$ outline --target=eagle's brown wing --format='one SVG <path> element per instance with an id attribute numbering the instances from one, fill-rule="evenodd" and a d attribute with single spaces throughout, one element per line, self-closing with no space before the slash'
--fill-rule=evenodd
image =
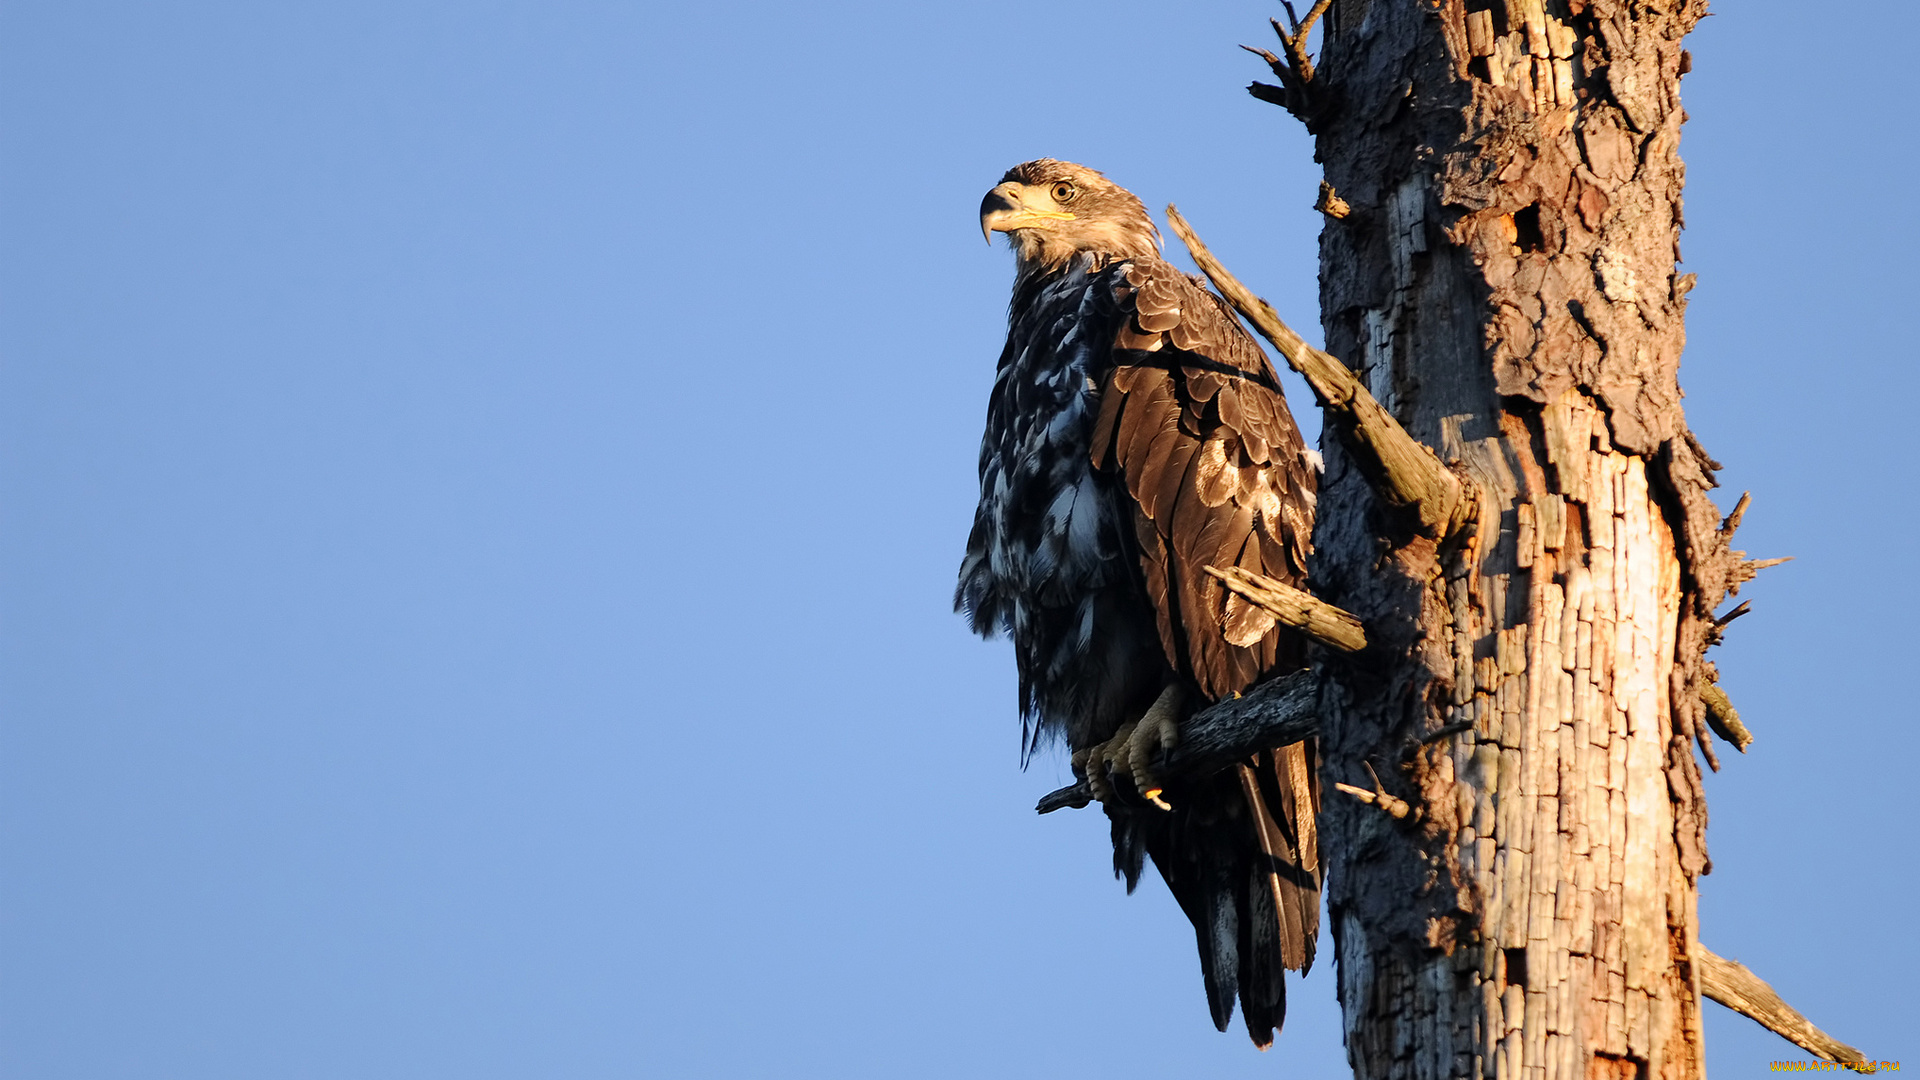
<path id="1" fill-rule="evenodd" d="M 1103 393 L 1090 449 L 1096 469 L 1118 469 L 1135 504 L 1142 564 L 1168 660 L 1212 701 L 1243 691 L 1267 674 L 1297 669 L 1304 659 L 1299 641 L 1275 626 L 1274 617 L 1230 592 L 1201 568 L 1235 566 L 1304 587 L 1316 480 L 1269 362 L 1221 301 L 1169 263 L 1136 259 L 1123 278 L 1121 304 L 1132 311 L 1115 340 L 1115 365 Z"/>
<path id="2" fill-rule="evenodd" d="M 1090 448 L 1095 468 L 1119 473 L 1134 503 L 1140 564 L 1168 661 L 1211 701 L 1239 693 L 1262 679 L 1304 666 L 1304 644 L 1266 612 L 1226 590 L 1202 568 L 1238 566 L 1304 588 L 1317 480 L 1270 364 L 1222 301 L 1168 262 L 1134 260 L 1116 291 L 1126 318 L 1118 332 Z M 1244 826 L 1222 826 L 1257 842 L 1259 858 L 1232 860 L 1252 874 L 1242 912 L 1239 982 L 1249 1028 L 1264 1043 L 1257 1026 L 1284 1016 L 1284 992 L 1273 964 L 1296 970 L 1310 965 L 1318 921 L 1317 750 L 1310 741 L 1264 753 L 1219 780 L 1244 794 Z M 1190 861 L 1192 875 L 1218 880 L 1217 851 L 1155 860 L 1164 868 Z M 1200 906 L 1211 903 L 1212 886 L 1198 886 Z"/>

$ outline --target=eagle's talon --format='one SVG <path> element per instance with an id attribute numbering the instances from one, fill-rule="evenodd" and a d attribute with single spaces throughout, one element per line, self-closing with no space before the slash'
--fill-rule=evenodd
<path id="1" fill-rule="evenodd" d="M 1117 770 L 1131 771 L 1128 756 L 1129 740 L 1136 726 L 1135 722 L 1129 721 L 1121 726 L 1109 740 L 1077 752 L 1075 765 L 1082 770 L 1093 796 L 1102 803 L 1114 803 L 1118 796 L 1112 782 L 1113 772 Z"/>
<path id="2" fill-rule="evenodd" d="M 1073 773 L 1084 780 L 1095 801 L 1104 802 L 1103 786 L 1093 765 L 1095 748 L 1078 749 L 1072 753 L 1070 760 Z"/>
<path id="3" fill-rule="evenodd" d="M 1172 810 L 1171 806 L 1161 797 L 1164 789 L 1152 772 L 1151 765 L 1156 752 L 1163 756 L 1175 747 L 1179 740 L 1179 717 L 1183 696 L 1177 683 L 1167 687 L 1129 733 L 1127 763 L 1136 788 L 1146 800 L 1162 810 Z"/>
<path id="4" fill-rule="evenodd" d="M 1171 805 L 1162 797 L 1164 789 L 1152 772 L 1151 764 L 1156 753 L 1164 754 L 1178 744 L 1178 718 L 1182 697 L 1178 686 L 1169 686 L 1139 720 L 1123 723 L 1108 740 L 1074 752 L 1070 760 L 1074 771 L 1084 777 L 1091 794 L 1102 803 L 1113 804 L 1120 800 L 1112 778 L 1123 774 L 1131 781 L 1141 798 L 1162 810 L 1172 810 Z"/>

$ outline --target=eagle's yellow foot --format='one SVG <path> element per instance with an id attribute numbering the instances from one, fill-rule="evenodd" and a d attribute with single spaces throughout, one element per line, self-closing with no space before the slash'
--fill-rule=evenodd
<path id="1" fill-rule="evenodd" d="M 1178 683 L 1166 687 L 1130 733 L 1129 742 L 1129 767 L 1136 787 L 1144 798 L 1164 811 L 1173 809 L 1162 797 L 1162 786 L 1152 774 L 1150 766 L 1156 749 L 1163 756 L 1171 751 L 1179 742 L 1179 720 L 1184 696 Z"/>
<path id="2" fill-rule="evenodd" d="M 1116 796 L 1110 777 L 1111 773 L 1122 772 L 1128 775 L 1143 798 L 1162 810 L 1171 810 L 1172 806 L 1162 798 L 1163 788 L 1151 771 L 1151 762 L 1156 751 L 1164 755 L 1177 745 L 1179 738 L 1179 717 L 1183 695 L 1178 684 L 1167 687 L 1140 719 L 1123 724 L 1108 741 L 1074 753 L 1071 764 L 1084 775 L 1093 794 L 1102 802 L 1113 802 Z"/>
<path id="3" fill-rule="evenodd" d="M 1094 798 L 1103 803 L 1113 803 L 1117 797 L 1110 779 L 1110 769 L 1120 764 L 1128 752 L 1128 741 L 1137 722 L 1130 721 L 1123 724 L 1108 741 L 1073 752 L 1071 762 L 1074 770 L 1084 776 Z"/>

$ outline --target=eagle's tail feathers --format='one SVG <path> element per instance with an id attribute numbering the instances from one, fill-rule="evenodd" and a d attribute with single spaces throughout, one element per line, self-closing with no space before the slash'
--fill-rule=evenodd
<path id="1" fill-rule="evenodd" d="M 1115 877 L 1123 881 L 1129 896 L 1135 891 L 1141 876 L 1147 854 L 1146 841 L 1138 825 L 1138 818 L 1131 814 L 1118 814 L 1110 816 L 1110 827 L 1113 849 L 1113 861 Z"/>
<path id="2" fill-rule="evenodd" d="M 1283 1023 L 1285 1014 L 1285 990 L 1281 943 L 1275 935 L 1287 933 L 1279 918 L 1276 906 L 1277 893 L 1274 875 L 1255 866 L 1246 881 L 1247 916 L 1243 921 L 1248 938 L 1242 946 L 1241 1003 L 1243 1020 L 1253 1043 L 1262 1050 L 1270 1046 Z"/>
<path id="3" fill-rule="evenodd" d="M 1205 925 L 1197 927 L 1203 970 L 1210 1009 L 1217 1030 L 1225 1032 L 1229 1026 L 1240 990 L 1241 944 L 1240 891 L 1235 886 L 1227 867 L 1209 867 L 1204 898 Z"/>
<path id="4" fill-rule="evenodd" d="M 1219 1030 L 1226 1031 L 1237 1004 L 1252 1041 L 1259 1047 L 1269 1046 L 1283 1025 L 1286 1002 L 1284 972 L 1303 969 L 1311 961 L 1318 924 L 1319 882 L 1315 836 L 1302 827 L 1301 817 L 1313 811 L 1313 791 L 1300 792 L 1285 754 L 1313 748 L 1287 747 L 1211 777 L 1172 795 L 1173 812 L 1112 809 L 1116 871 L 1121 874 L 1145 847 L 1194 928 L 1210 1012 Z"/>

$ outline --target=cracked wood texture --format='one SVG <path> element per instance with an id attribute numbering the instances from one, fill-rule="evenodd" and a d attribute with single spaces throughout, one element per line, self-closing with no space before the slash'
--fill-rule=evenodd
<path id="1" fill-rule="evenodd" d="M 1708 493 L 1715 467 L 1686 430 L 1677 378 L 1689 277 L 1676 275 L 1683 171 L 1678 154 L 1683 37 L 1706 10 L 1700 0 L 1335 0 L 1306 108 L 1328 183 L 1350 210 L 1327 218 L 1321 244 L 1322 319 L 1328 346 L 1406 428 L 1472 481 L 1478 516 L 1458 535 L 1434 538 L 1373 494 L 1331 419 L 1316 536 L 1315 593 L 1362 619 L 1373 647 L 1353 660 L 1323 660 L 1324 780 L 1372 789 L 1369 767 L 1416 811 L 1401 821 L 1353 798 L 1329 798 L 1322 825 L 1348 1055 L 1358 1078 L 1676 1079 L 1703 1075 L 1696 919 L 1697 877 L 1706 872 L 1705 809 L 1693 741 L 1701 739 L 1710 616 L 1741 575 Z"/>

